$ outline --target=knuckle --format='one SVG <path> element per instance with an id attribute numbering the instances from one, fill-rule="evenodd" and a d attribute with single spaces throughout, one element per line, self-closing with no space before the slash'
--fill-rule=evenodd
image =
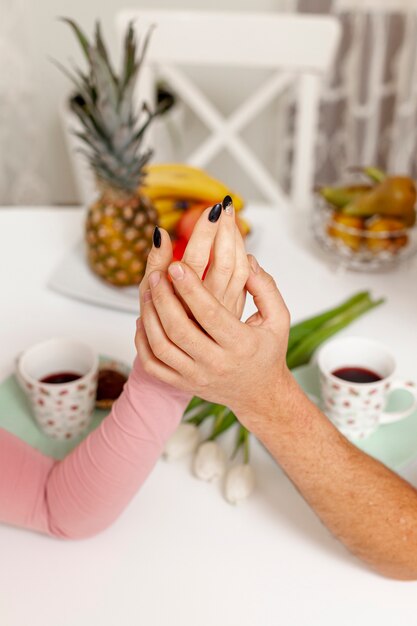
<path id="1" fill-rule="evenodd" d="M 166 301 L 167 297 L 166 293 L 162 290 L 161 290 L 157 288 L 152 291 L 152 301 L 156 306 L 164 305 Z"/>
<path id="2" fill-rule="evenodd" d="M 228 275 L 232 273 L 234 268 L 234 264 L 226 258 L 221 259 L 223 260 L 218 260 L 214 264 L 214 271 L 222 275 Z"/>
<path id="3" fill-rule="evenodd" d="M 207 375 L 199 369 L 195 369 L 191 377 L 192 380 L 194 385 L 195 385 L 200 389 L 206 389 L 209 385 L 209 383 Z"/>
<path id="4" fill-rule="evenodd" d="M 152 351 L 154 354 L 158 359 L 163 361 L 167 356 L 169 352 L 169 347 L 167 346 L 167 342 L 163 340 L 158 340 L 153 343 L 152 347 Z"/>
<path id="5" fill-rule="evenodd" d="M 216 373 L 220 378 L 224 378 L 229 372 L 229 369 L 227 365 L 223 362 L 223 363 L 218 364 L 216 368 Z"/>
<path id="6" fill-rule="evenodd" d="M 179 344 L 184 344 L 187 338 L 187 332 L 183 328 L 179 326 L 179 324 L 174 322 L 170 320 L 166 325 L 165 330 L 167 335 L 174 343 Z"/>
<path id="7" fill-rule="evenodd" d="M 269 292 L 278 290 L 277 289 L 277 285 L 273 277 L 269 274 L 265 273 L 264 280 L 264 288 Z"/>
<path id="8" fill-rule="evenodd" d="M 197 254 L 193 253 L 189 253 L 185 252 L 183 259 L 183 262 L 190 266 L 198 273 L 204 271 L 207 264 L 206 260 Z"/>
<path id="9" fill-rule="evenodd" d="M 217 312 L 215 306 L 211 305 L 207 305 L 204 312 L 204 324 L 205 324 L 211 327 L 215 322 L 217 317 Z"/>
<path id="10" fill-rule="evenodd" d="M 249 268 L 248 266 L 244 266 L 242 267 L 238 267 L 235 271 L 235 278 L 243 284 L 245 284 L 250 274 Z"/>

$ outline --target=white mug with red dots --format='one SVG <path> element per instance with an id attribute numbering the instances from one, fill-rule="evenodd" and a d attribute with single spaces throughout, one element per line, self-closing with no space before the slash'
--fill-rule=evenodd
<path id="1" fill-rule="evenodd" d="M 417 390 L 413 382 L 395 380 L 395 360 L 386 348 L 376 341 L 363 338 L 347 337 L 330 341 L 320 350 L 317 360 L 320 373 L 321 391 L 325 413 L 340 431 L 346 436 L 353 439 L 364 438 L 373 433 L 380 425 L 393 423 L 409 416 L 417 408 Z M 389 393 L 399 389 L 408 391 L 411 396 L 411 404 L 406 410 L 390 412 L 385 411 Z"/>
<path id="2" fill-rule="evenodd" d="M 17 358 L 16 377 L 26 395 L 34 417 L 41 430 L 47 435 L 59 440 L 69 440 L 81 434 L 90 424 L 95 403 L 99 364 L 98 357 L 90 347 L 78 341 L 64 338 L 58 338 L 45 341 L 30 348 Z"/>

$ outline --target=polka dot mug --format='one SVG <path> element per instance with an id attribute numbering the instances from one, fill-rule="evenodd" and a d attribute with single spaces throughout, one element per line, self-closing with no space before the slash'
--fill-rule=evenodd
<path id="1" fill-rule="evenodd" d="M 99 362 L 98 357 L 89 346 L 77 341 L 65 338 L 58 338 L 45 341 L 30 348 L 18 357 L 16 367 L 16 377 L 27 398 L 33 415 L 38 426 L 45 434 L 56 439 L 65 440 L 74 438 L 81 434 L 90 424 L 95 403 Z"/>
<path id="2" fill-rule="evenodd" d="M 370 435 L 381 425 L 395 422 L 409 416 L 417 407 L 417 389 L 412 381 L 400 381 L 395 378 L 395 360 L 386 348 L 379 342 L 363 338 L 345 337 L 329 341 L 323 346 L 318 355 L 317 360 L 320 374 L 321 394 L 324 405 L 324 412 L 344 435 L 352 439 L 362 439 Z M 392 412 L 385 411 L 389 394 L 397 388 L 409 392 L 411 399 L 411 405 L 404 410 Z M 376 380 L 369 382 L 352 382 L 336 376 L 335 372 L 354 368 L 375 373 Z"/>

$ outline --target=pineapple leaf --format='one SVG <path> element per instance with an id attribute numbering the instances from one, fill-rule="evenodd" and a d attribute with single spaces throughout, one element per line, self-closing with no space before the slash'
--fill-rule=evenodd
<path id="1" fill-rule="evenodd" d="M 96 23 L 94 35 L 91 43 L 73 20 L 64 17 L 63 21 L 69 24 L 76 36 L 87 59 L 88 71 L 83 71 L 76 67 L 69 71 L 60 67 L 78 90 L 70 100 L 71 111 L 78 117 L 81 127 L 72 130 L 83 144 L 80 152 L 86 156 L 97 178 L 108 186 L 135 193 L 144 175 L 143 169 L 151 156 L 151 151 L 142 149 L 144 133 L 159 111 L 151 112 L 148 107 L 144 107 L 145 117 L 143 121 L 141 112 L 134 107 L 134 92 L 140 68 L 149 43 L 151 29 L 147 32 L 140 52 L 133 23 L 130 23 L 124 38 L 124 51 L 122 69 L 117 75 L 114 71 L 99 23 Z"/>
<path id="2" fill-rule="evenodd" d="M 72 72 L 65 67 L 65 66 L 55 59 L 50 57 L 50 61 L 69 79 L 80 92 L 84 90 L 83 89 L 82 85 L 77 78 L 77 76 L 71 73 Z"/>
<path id="3" fill-rule="evenodd" d="M 118 79 L 113 70 L 104 41 L 102 37 L 100 24 L 97 20 L 95 28 L 95 35 L 96 47 L 108 69 L 108 71 L 116 87 L 118 86 Z"/>
<path id="4" fill-rule="evenodd" d="M 152 33 L 155 28 L 155 25 L 151 25 L 147 33 L 146 33 L 144 42 L 141 53 L 139 57 L 137 71 L 139 71 L 141 65 L 146 55 Z"/>
<path id="5" fill-rule="evenodd" d="M 70 102 L 70 106 L 71 110 L 75 113 L 82 124 L 85 128 L 87 132 L 92 136 L 98 136 L 105 141 L 108 150 L 111 149 L 110 143 L 105 131 L 102 127 L 99 122 L 98 115 L 94 116 L 89 113 L 88 106 L 87 104 L 83 106 L 80 104 L 73 98 Z"/>
<path id="6" fill-rule="evenodd" d="M 67 24 L 71 27 L 77 38 L 79 42 L 88 62 L 90 59 L 90 45 L 88 39 L 74 20 L 66 17 L 61 17 L 60 20 Z"/>
<path id="7" fill-rule="evenodd" d="M 136 44 L 134 32 L 133 22 L 130 22 L 128 26 L 128 30 L 126 34 L 124 45 L 124 55 L 122 63 L 119 97 L 121 101 L 124 90 L 130 79 L 135 65 L 136 49 Z"/>

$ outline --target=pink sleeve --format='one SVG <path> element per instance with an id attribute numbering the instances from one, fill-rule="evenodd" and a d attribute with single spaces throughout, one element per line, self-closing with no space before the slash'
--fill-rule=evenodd
<path id="1" fill-rule="evenodd" d="M 6 431 L 0 431 L 0 521 L 65 538 L 83 538 L 93 535 L 109 526 L 125 508 L 153 468 L 163 449 L 165 442 L 178 425 L 190 396 L 156 381 L 143 371 L 140 362 L 137 358 L 133 370 L 122 394 L 100 426 L 93 432 L 62 461 L 56 461 L 42 454 Z"/>

